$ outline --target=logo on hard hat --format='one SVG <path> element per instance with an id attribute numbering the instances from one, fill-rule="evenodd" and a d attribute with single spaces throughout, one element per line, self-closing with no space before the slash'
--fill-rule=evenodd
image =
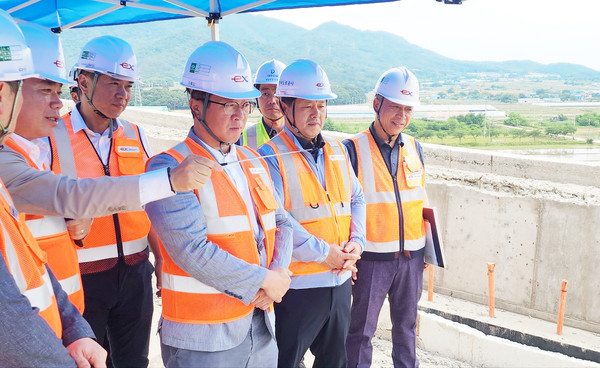
<path id="1" fill-rule="evenodd" d="M 52 63 L 55 64 L 57 68 L 63 68 L 65 67 L 63 62 L 59 60 L 57 60 L 54 62 Z"/>
<path id="2" fill-rule="evenodd" d="M 276 71 L 273 69 L 270 70 L 271 75 L 275 74 Z"/>
<path id="3" fill-rule="evenodd" d="M 413 96 L 413 93 L 407 90 L 402 90 L 400 91 L 403 95 L 412 96 Z"/>
<path id="4" fill-rule="evenodd" d="M 124 62 L 120 64 L 121 67 L 125 69 L 134 71 L 134 65 Z"/>
<path id="5" fill-rule="evenodd" d="M 207 76 L 210 74 L 211 67 L 210 65 L 194 63 L 190 64 L 189 72 L 194 74 L 198 74 L 202 75 Z"/>
<path id="6" fill-rule="evenodd" d="M 13 59 L 11 48 L 10 46 L 3 46 L 1 47 L 0 48 L 0 61 L 4 62 L 5 61 L 12 61 Z"/>
<path id="7" fill-rule="evenodd" d="M 316 85 L 316 87 L 321 88 L 325 87 L 324 86 L 324 84 L 320 82 L 319 81 Z"/>
<path id="8" fill-rule="evenodd" d="M 89 60 L 91 61 L 95 59 L 95 53 L 90 51 L 84 50 L 81 55 L 81 59 Z"/>
<path id="9" fill-rule="evenodd" d="M 280 86 L 293 86 L 294 84 L 294 82 L 292 81 L 280 80 L 279 83 Z"/>
<path id="10" fill-rule="evenodd" d="M 248 82 L 248 80 L 246 76 L 241 75 L 237 75 L 231 78 L 234 82 L 238 83 L 243 82 Z"/>

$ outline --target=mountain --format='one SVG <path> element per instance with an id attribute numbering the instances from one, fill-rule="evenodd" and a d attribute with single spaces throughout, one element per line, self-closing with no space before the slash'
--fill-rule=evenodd
<path id="1" fill-rule="evenodd" d="M 366 91 L 372 89 L 377 79 L 382 72 L 394 66 L 405 65 L 415 72 L 421 81 L 431 81 L 461 79 L 470 74 L 485 73 L 496 73 L 518 77 L 533 73 L 550 75 L 568 80 L 600 80 L 600 72 L 580 65 L 564 63 L 542 64 L 530 61 L 478 62 L 451 59 L 408 42 L 403 38 L 387 32 L 362 31 L 333 22 L 323 24 L 313 30 L 309 30 L 281 21 L 255 14 L 237 14 L 222 19 L 220 25 L 220 39 L 230 43 L 245 55 L 254 71 L 263 62 L 275 57 L 287 64 L 298 58 L 310 58 L 324 67 L 332 83 L 356 85 Z M 187 58 L 197 47 L 210 40 L 210 31 L 204 19 L 182 19 L 138 24 L 72 29 L 62 32 L 63 44 L 68 66 L 74 63 L 82 46 L 91 38 L 106 34 L 123 38 L 132 45 L 136 53 L 142 77 L 148 84 L 165 79 L 178 83 Z"/>

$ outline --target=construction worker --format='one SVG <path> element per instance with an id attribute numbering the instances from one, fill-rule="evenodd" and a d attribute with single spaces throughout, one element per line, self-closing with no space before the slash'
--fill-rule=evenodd
<path id="1" fill-rule="evenodd" d="M 358 276 L 352 291 L 353 298 L 350 329 L 346 345 L 350 367 L 370 367 L 372 357 L 372 347 L 371 340 L 376 329 L 379 313 L 387 295 L 389 301 L 392 325 L 392 357 L 395 367 L 418 367 L 415 348 L 416 340 L 417 303 L 421 295 L 424 263 L 425 230 L 422 212 L 426 199 L 425 184 L 425 173 L 421 146 L 415 138 L 402 132 L 410 123 L 414 107 L 419 105 L 419 88 L 418 81 L 414 74 L 403 66 L 386 71 L 380 78 L 375 88 L 376 96 L 373 102 L 375 120 L 368 129 L 345 141 L 351 163 L 363 187 L 367 206 L 367 242 L 362 258 L 357 262 Z"/>
<path id="2" fill-rule="evenodd" d="M 46 266 L 46 256 L 25 224 L 24 218 L 13 205 L 10 195 L 0 179 L 0 278 L 0 362 L 0 366 L 21 367 L 27 366 L 64 367 L 89 366 L 105 367 L 106 352 L 93 339 L 93 332 L 70 301 L 51 271 Z M 13 129 L 22 104 L 20 89 L 22 81 L 31 72 L 32 64 L 30 51 L 21 32 L 10 16 L 0 9 L 0 49 L 2 53 L 0 60 L 0 150 Z"/>
<path id="3" fill-rule="evenodd" d="M 187 88 L 194 124 L 186 139 L 170 150 L 151 159 L 147 170 L 174 166 L 191 152 L 214 161 L 219 170 L 213 170 L 209 183 L 196 192 L 179 193 L 174 197 L 149 204 L 145 209 L 162 241 L 163 265 L 162 317 L 159 323 L 163 364 L 168 367 L 275 367 L 277 363 L 277 346 L 275 340 L 273 302 L 279 302 L 289 287 L 290 273 L 287 268 L 291 258 L 291 227 L 286 213 L 278 207 L 266 163 L 251 149 L 235 145 L 254 106 L 253 99 L 260 94 L 250 83 L 250 67 L 242 54 L 226 43 L 210 41 L 193 51 L 186 64 L 181 84 Z"/>
<path id="4" fill-rule="evenodd" d="M 256 124 L 245 129 L 242 135 L 242 144 L 255 150 L 280 132 L 283 128 L 285 121 L 280 108 L 279 98 L 275 96 L 278 79 L 281 72 L 287 65 L 277 60 L 273 59 L 262 64 L 259 68 L 256 74 L 254 86 L 259 90 L 261 94 L 257 99 L 257 105 L 262 115 L 261 124 Z"/>
<path id="5" fill-rule="evenodd" d="M 339 141 L 321 136 L 321 130 L 326 120 L 327 100 L 337 97 L 331 90 L 327 76 L 320 66 L 309 60 L 297 60 L 284 69 L 280 76 L 276 94 L 280 99 L 286 122 L 283 132 L 262 146 L 259 151 L 268 162 L 276 190 L 284 202 L 284 207 L 292 218 L 294 247 L 290 269 L 293 273 L 290 289 L 281 302 L 275 305 L 277 341 L 279 349 L 278 367 L 297 367 L 309 347 L 315 356 L 314 367 L 346 367 L 345 342 L 350 320 L 351 273 L 365 243 L 365 205 L 361 187 L 349 165 L 344 147 Z"/>
<path id="6" fill-rule="evenodd" d="M 148 353 L 152 314 L 153 310 L 151 276 L 153 268 L 149 260 L 149 245 L 154 251 L 158 271 L 161 261 L 158 239 L 151 230 L 151 225 L 144 211 L 135 211 L 95 218 L 90 232 L 77 250 L 84 289 L 86 307 L 83 315 L 93 328 L 97 338 L 102 345 L 108 339 L 112 364 L 117 367 L 144 367 L 148 365 Z M 64 116 L 54 136 L 57 147 L 71 146 L 71 150 L 57 151 L 62 172 L 67 163 L 75 168 L 73 175 L 81 178 L 140 174 L 144 172 L 146 160 L 151 156 L 145 136 L 138 126 L 118 118 L 129 102 L 133 85 L 139 78 L 136 57 L 130 45 L 122 39 L 110 36 L 101 36 L 91 40 L 83 47 L 75 67 L 81 100 L 70 114 Z"/>
<path id="7" fill-rule="evenodd" d="M 49 136 L 59 120 L 59 110 L 62 105 L 59 98 L 62 84 L 67 84 L 64 59 L 60 38 L 48 29 L 32 23 L 20 23 L 19 25 L 31 50 L 33 62 L 33 74 L 23 81 L 21 93 L 23 97 L 23 108 L 18 116 L 15 131 L 5 142 L 6 146 L 19 153 L 25 158 L 31 167 L 41 170 L 49 170 L 51 149 L 47 141 L 36 139 Z M 91 225 L 91 219 L 73 220 L 67 221 L 62 217 L 27 215 L 27 225 L 32 232 L 41 248 L 47 253 L 49 265 L 73 304 L 83 313 L 84 307 L 84 298 L 76 251 L 71 245 L 71 236 L 75 241 L 86 237 Z"/>

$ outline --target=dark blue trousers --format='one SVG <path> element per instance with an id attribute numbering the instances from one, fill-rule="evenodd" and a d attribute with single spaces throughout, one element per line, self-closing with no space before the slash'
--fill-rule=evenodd
<path id="1" fill-rule="evenodd" d="M 386 296 L 388 296 L 392 326 L 392 340 L 393 344 L 392 357 L 395 368 L 404 367 L 414 368 L 418 366 L 416 355 L 416 334 L 417 304 L 421 296 L 424 259 L 424 251 L 412 252 L 412 259 L 407 258 L 404 254 L 399 254 L 397 259 L 390 261 L 367 261 L 361 260 L 357 261 L 358 277 L 352 290 L 353 299 L 352 303 L 350 328 L 346 344 L 349 367 L 370 367 L 372 359 L 372 338 L 376 330 L 379 315 Z"/>
<path id="2" fill-rule="evenodd" d="M 153 267 L 149 261 L 145 260 L 131 267 L 120 260 L 115 267 L 106 271 L 82 275 L 82 282 L 84 290 L 85 306 L 83 317 L 87 320 L 96 336 L 98 343 L 103 346 L 107 338 L 110 348 L 109 362 L 115 367 L 147 367 L 149 363 L 148 356 L 153 307 L 152 283 L 151 278 Z"/>
<path id="3" fill-rule="evenodd" d="M 347 280 L 344 284 L 334 287 L 303 289 L 289 289 L 281 303 L 275 304 L 276 324 L 276 335 L 279 352 L 278 368 L 296 368 L 309 347 L 315 358 L 313 367 L 347 367 L 345 344 L 349 326 L 350 312 L 351 281 Z"/>

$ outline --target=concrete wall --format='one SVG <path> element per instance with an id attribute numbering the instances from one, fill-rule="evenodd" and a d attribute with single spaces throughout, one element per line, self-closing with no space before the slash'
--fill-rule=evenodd
<path id="1" fill-rule="evenodd" d="M 492 152 L 461 149 L 424 144 L 428 175 L 428 194 L 432 205 L 437 207 L 441 218 L 448 268 L 436 270 L 434 285 L 437 292 L 487 305 L 487 262 L 495 262 L 495 291 L 497 307 L 552 321 L 556 320 L 561 280 L 568 279 L 568 287 L 565 324 L 600 333 L 600 232 L 598 226 L 600 219 L 600 166 L 560 163 Z"/>

